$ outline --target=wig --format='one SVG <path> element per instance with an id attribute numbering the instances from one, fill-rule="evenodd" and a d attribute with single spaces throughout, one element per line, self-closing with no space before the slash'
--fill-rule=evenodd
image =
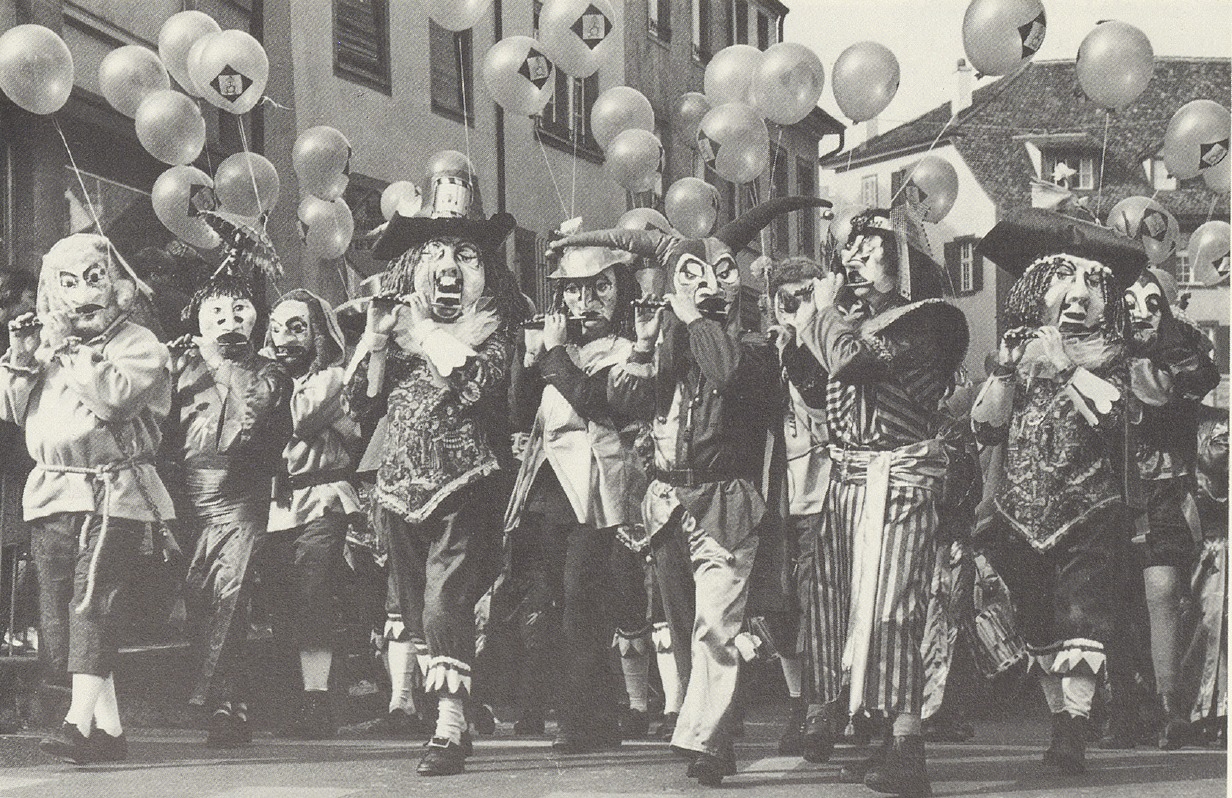
<path id="1" fill-rule="evenodd" d="M 517 329 L 528 315 L 524 299 L 512 273 L 505 268 L 495 252 L 480 250 L 480 260 L 484 270 L 485 284 L 483 295 L 491 300 L 492 306 L 501 320 L 501 328 L 506 330 Z M 414 279 L 415 268 L 419 263 L 424 249 L 429 241 L 421 245 L 408 250 L 395 260 L 390 262 L 380 279 L 380 293 L 399 296 L 415 292 Z"/>
<path id="2" fill-rule="evenodd" d="M 307 373 L 314 374 L 329 367 L 342 364 L 345 355 L 341 333 L 336 323 L 329 315 L 328 307 L 323 300 L 305 289 L 294 289 L 283 295 L 275 304 L 274 308 L 287 301 L 301 301 L 308 307 L 313 341 L 313 358 Z M 267 345 L 272 345 L 268 331 L 265 337 Z"/>
<path id="3" fill-rule="evenodd" d="M 1055 254 L 1040 258 L 1029 265 L 1021 276 L 1011 287 L 1007 300 L 1006 316 L 1007 330 L 1019 327 L 1040 327 L 1046 323 L 1045 295 L 1053 279 L 1061 267 L 1073 264 L 1073 258 L 1064 254 Z M 1126 339 L 1127 314 L 1123 295 L 1115 291 L 1112 272 L 1106 268 L 1102 270 L 1098 287 L 1105 304 L 1103 333 L 1119 342 Z"/>

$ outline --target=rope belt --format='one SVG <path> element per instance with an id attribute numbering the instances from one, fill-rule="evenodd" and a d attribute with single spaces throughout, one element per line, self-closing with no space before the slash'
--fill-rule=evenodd
<path id="1" fill-rule="evenodd" d="M 890 487 L 907 487 L 940 492 L 947 463 L 940 440 L 927 440 L 888 451 L 878 451 L 830 447 L 834 478 L 846 484 L 863 484 L 865 488 L 863 511 L 856 524 L 853 545 L 852 588 L 847 641 L 843 653 L 843 664 L 851 673 L 849 711 L 853 714 L 863 709 L 866 677 L 873 630 L 876 600 L 884 547 L 886 512 Z"/>
<path id="2" fill-rule="evenodd" d="M 85 592 L 81 602 L 74 610 L 79 614 L 85 614 L 91 609 L 95 588 L 98 569 L 109 526 L 112 499 L 115 487 L 115 475 L 124 470 L 135 470 L 138 465 L 153 463 L 149 458 L 130 458 L 125 460 L 92 467 L 86 467 L 59 465 L 40 465 L 43 471 L 54 474 L 81 474 L 90 476 L 95 486 L 101 485 L 103 494 L 100 531 L 98 541 L 91 556 Z M 88 529 L 91 519 L 97 513 L 88 513 L 79 532 L 78 550 L 88 544 Z M 138 478 L 137 483 L 144 497 L 145 491 Z M 150 501 L 148 495 L 145 500 Z M 154 511 L 157 517 L 156 507 Z"/>

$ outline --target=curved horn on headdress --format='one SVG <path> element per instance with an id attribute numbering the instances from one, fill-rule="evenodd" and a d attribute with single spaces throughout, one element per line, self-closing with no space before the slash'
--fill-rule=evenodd
<path id="1" fill-rule="evenodd" d="M 728 245 L 734 251 L 742 250 L 764 228 L 777 216 L 792 211 L 806 208 L 831 207 L 832 203 L 825 199 L 799 196 L 790 196 L 771 199 L 754 207 L 738 218 L 716 231 L 713 236 Z"/>
<path id="2" fill-rule="evenodd" d="M 561 249 L 572 247 L 598 246 L 626 251 L 642 257 L 650 257 L 662 262 L 673 240 L 671 236 L 655 230 L 635 230 L 615 228 L 569 235 L 551 242 L 546 249 L 549 255 L 557 254 Z"/>

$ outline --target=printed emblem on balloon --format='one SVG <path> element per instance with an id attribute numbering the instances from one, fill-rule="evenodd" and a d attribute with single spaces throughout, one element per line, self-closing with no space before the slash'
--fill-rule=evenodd
<path id="1" fill-rule="evenodd" d="M 612 29 L 611 22 L 603 12 L 592 4 L 583 13 L 570 29 L 592 50 L 599 46 L 606 38 Z"/>

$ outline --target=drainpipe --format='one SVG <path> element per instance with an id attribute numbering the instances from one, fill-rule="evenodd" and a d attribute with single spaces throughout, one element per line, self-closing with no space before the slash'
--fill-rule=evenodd
<path id="1" fill-rule="evenodd" d="M 494 103 L 495 113 L 495 124 L 497 199 L 497 212 L 506 212 L 506 174 L 505 151 L 505 124 L 504 111 L 499 105 Z M 494 0 L 493 6 L 494 20 L 494 41 L 499 42 L 503 37 L 503 5 L 502 0 Z"/>

